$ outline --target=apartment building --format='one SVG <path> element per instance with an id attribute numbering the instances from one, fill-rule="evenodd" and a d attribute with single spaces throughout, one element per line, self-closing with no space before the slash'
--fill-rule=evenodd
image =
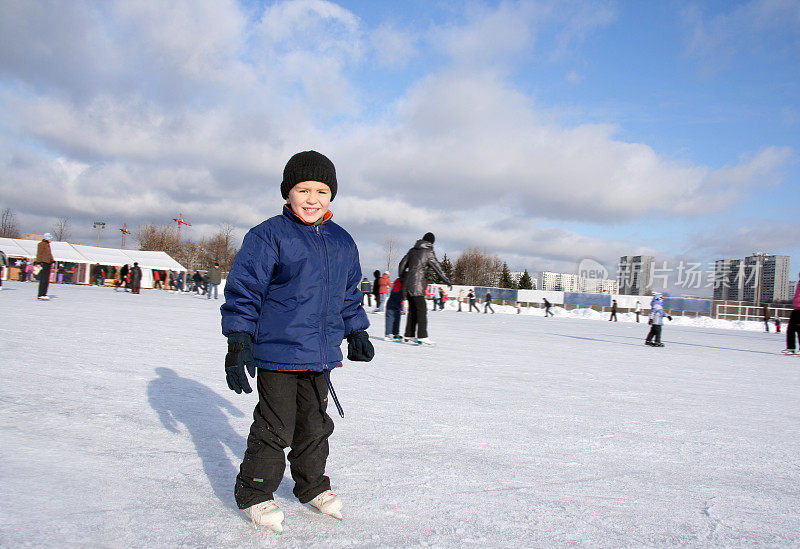
<path id="1" fill-rule="evenodd" d="M 549 291 L 556 291 L 586 293 L 607 293 L 614 294 L 618 293 L 618 286 L 617 281 L 606 279 L 598 279 L 588 278 L 569 273 L 561 273 L 542 271 L 534 282 L 538 282 L 538 289 Z"/>
<path id="2" fill-rule="evenodd" d="M 651 293 L 653 288 L 654 260 L 654 256 L 622 256 L 619 261 L 618 268 L 618 292 L 622 295 L 647 295 Z"/>
<path id="3" fill-rule="evenodd" d="M 785 300 L 791 297 L 789 276 L 790 260 L 789 256 L 774 255 L 762 252 L 757 252 L 743 259 L 723 260 L 715 260 L 714 287 L 714 298 L 723 300 L 744 301 L 759 303 L 768 303 Z"/>

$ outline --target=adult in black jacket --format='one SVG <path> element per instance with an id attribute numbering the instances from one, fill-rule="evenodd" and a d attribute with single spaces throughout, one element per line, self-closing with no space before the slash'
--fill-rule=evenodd
<path id="1" fill-rule="evenodd" d="M 377 311 L 381 304 L 380 283 L 381 272 L 379 270 L 375 270 L 373 274 L 374 274 L 374 280 L 372 286 L 372 295 L 374 296 L 376 305 L 375 306 Z"/>
<path id="2" fill-rule="evenodd" d="M 428 283 L 426 277 L 427 268 L 431 267 L 448 286 L 452 284 L 435 255 L 433 245 L 435 238 L 433 234 L 428 231 L 402 259 L 399 266 L 399 272 L 404 290 L 409 303 L 405 335 L 406 340 L 413 340 L 416 335 L 418 343 L 433 344 L 434 342 L 428 338 L 427 327 L 427 309 L 425 301 L 425 293 Z"/>
<path id="3" fill-rule="evenodd" d="M 492 313 L 492 314 L 496 314 L 492 306 L 492 298 L 491 294 L 489 290 L 487 290 L 485 298 L 485 303 L 484 314 L 486 314 L 490 309 Z"/>
<path id="4" fill-rule="evenodd" d="M 129 266 L 130 265 L 126 264 L 121 267 L 120 272 L 120 279 L 126 293 L 131 287 L 129 274 L 130 270 Z"/>
<path id="5" fill-rule="evenodd" d="M 130 271 L 131 287 L 131 292 L 135 294 L 139 294 L 141 285 L 142 271 L 138 264 L 138 262 L 134 262 L 133 266 Z"/>

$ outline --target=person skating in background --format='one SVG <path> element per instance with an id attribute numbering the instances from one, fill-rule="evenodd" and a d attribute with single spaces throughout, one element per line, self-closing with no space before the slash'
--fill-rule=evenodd
<path id="1" fill-rule="evenodd" d="M 202 282 L 203 278 L 199 271 L 200 270 L 196 270 L 192 276 L 192 284 L 193 284 L 192 288 L 194 292 L 200 295 L 202 288 Z"/>
<path id="2" fill-rule="evenodd" d="M 230 389 L 238 393 L 252 391 L 244 370 L 257 379 L 258 402 L 234 491 L 236 503 L 254 523 L 281 532 L 284 514 L 273 499 L 284 475 L 287 446 L 291 475 L 295 482 L 293 493 L 302 504 L 310 504 L 323 513 L 341 519 L 342 500 L 331 490 L 330 480 L 325 474 L 333 423 L 326 411 L 329 393 L 344 416 L 330 382 L 330 371 L 342 364 L 341 342 L 347 337 L 349 360 L 370 361 L 375 354 L 366 331 L 369 325 L 360 290 L 361 271 L 357 247 L 351 236 L 332 220 L 328 206 L 338 192 L 334 163 L 316 151 L 304 151 L 293 156 L 286 165 L 280 191 L 286 202 L 281 213 L 249 230 L 227 278 L 222 316 L 222 333 L 228 338 L 228 353 L 225 358 L 226 379 Z"/>
<path id="3" fill-rule="evenodd" d="M 34 262 L 25 262 L 25 268 L 24 272 L 25 276 L 25 282 L 34 282 L 34 275 L 35 259 Z"/>
<path id="4" fill-rule="evenodd" d="M 617 321 L 617 302 L 616 300 L 612 300 L 611 312 L 610 316 L 609 321 Z"/>
<path id="5" fill-rule="evenodd" d="M 496 314 L 492 306 L 492 298 L 491 294 L 489 290 L 487 290 L 485 297 L 485 301 L 484 314 L 486 314 L 490 309 L 492 313 L 492 314 Z"/>
<path id="6" fill-rule="evenodd" d="M 767 304 L 766 306 L 766 303 L 763 307 L 762 314 L 765 327 L 765 330 L 768 334 L 769 330 L 769 324 L 771 317 L 771 312 Z"/>
<path id="7" fill-rule="evenodd" d="M 5 274 L 6 270 L 8 266 L 8 259 L 5 253 L 0 249 L 0 289 L 2 289 L 3 278 Z"/>
<path id="8" fill-rule="evenodd" d="M 136 294 L 140 294 L 141 283 L 142 279 L 142 271 L 139 266 L 138 262 L 134 262 L 133 266 L 130 271 L 129 275 L 131 282 L 131 293 Z"/>
<path id="9" fill-rule="evenodd" d="M 468 291 L 467 297 L 469 304 L 469 311 L 467 312 L 472 312 L 473 308 L 474 308 L 476 312 L 481 313 L 476 303 L 477 299 L 476 295 L 473 288 Z"/>
<path id="10" fill-rule="evenodd" d="M 39 276 L 38 295 L 38 299 L 43 300 L 50 300 L 47 295 L 50 278 L 51 268 L 54 261 L 52 254 L 50 243 L 53 236 L 49 233 L 45 233 L 42 240 L 37 244 L 37 254 L 34 262 L 40 267 Z"/>
<path id="11" fill-rule="evenodd" d="M 549 317 L 550 316 L 554 316 L 554 315 L 550 309 L 551 309 L 551 303 L 545 298 L 543 298 L 543 302 L 545 307 L 545 318 Z"/>
<path id="12" fill-rule="evenodd" d="M 371 287 L 371 293 L 375 301 L 375 307 L 373 312 L 379 312 L 381 303 L 380 282 L 381 273 L 378 269 L 373 272 L 373 281 Z"/>
<path id="13" fill-rule="evenodd" d="M 776 333 L 781 333 L 781 320 L 778 314 L 776 313 L 774 320 L 775 327 L 776 331 Z"/>
<path id="14" fill-rule="evenodd" d="M 431 286 L 432 311 L 440 310 L 441 300 L 441 295 L 440 288 Z"/>
<path id="15" fill-rule="evenodd" d="M 379 301 L 377 309 L 377 312 L 381 312 L 385 310 L 387 298 L 389 297 L 390 289 L 392 285 L 389 270 L 383 272 L 383 273 L 379 280 Z"/>
<path id="16" fill-rule="evenodd" d="M 400 328 L 400 323 L 404 298 L 401 278 L 398 277 L 393 283 L 390 294 L 386 302 L 385 311 L 385 341 L 393 341 L 403 339 L 399 334 Z"/>
<path id="17" fill-rule="evenodd" d="M 214 295 L 214 299 L 218 299 L 218 287 L 221 282 L 221 278 L 222 274 L 218 260 L 214 262 L 213 266 L 209 269 L 208 274 L 208 282 L 207 299 L 211 299 L 212 290 Z"/>
<path id="18" fill-rule="evenodd" d="M 637 300 L 636 302 L 634 311 L 636 316 L 636 322 L 639 323 L 640 321 L 640 316 L 642 308 L 641 305 L 640 301 Z"/>
<path id="19" fill-rule="evenodd" d="M 372 293 L 372 286 L 367 277 L 363 277 L 360 286 L 362 293 L 362 306 L 366 305 L 367 307 L 371 307 Z M 366 301 L 366 304 L 363 302 Z"/>
<path id="20" fill-rule="evenodd" d="M 121 267 L 120 272 L 120 276 L 122 285 L 125 292 L 128 292 L 130 289 L 130 268 L 128 264 L 126 264 Z"/>
<path id="21" fill-rule="evenodd" d="M 408 313 L 405 332 L 405 340 L 426 344 L 436 343 L 428 337 L 427 324 L 427 307 L 425 301 L 425 295 L 428 285 L 426 278 L 427 267 L 431 267 L 446 284 L 451 285 L 450 279 L 444 272 L 434 252 L 433 246 L 435 239 L 433 233 L 428 232 L 410 249 L 400 262 L 399 271 L 405 293 L 408 300 Z"/>
<path id="22" fill-rule="evenodd" d="M 462 304 L 464 303 L 466 295 L 466 292 L 463 288 L 459 290 L 458 299 L 457 297 L 458 305 L 458 312 L 462 312 Z"/>
<path id="23" fill-rule="evenodd" d="M 663 319 L 665 316 L 671 321 L 672 317 L 665 312 L 663 308 L 663 299 L 660 294 L 655 294 L 651 303 L 651 310 L 649 318 L 650 330 L 646 338 L 645 344 L 650 346 L 663 347 L 664 345 L 661 341 Z"/>
<path id="24" fill-rule="evenodd" d="M 793 307 L 786 330 L 786 349 L 782 352 L 785 354 L 798 354 L 796 343 L 800 340 L 800 283 L 798 283 L 796 287 L 795 294 L 793 298 Z"/>
<path id="25" fill-rule="evenodd" d="M 439 299 L 440 310 L 444 310 L 446 302 L 450 299 L 449 296 L 442 286 L 441 288 L 440 286 L 440 301 Z"/>

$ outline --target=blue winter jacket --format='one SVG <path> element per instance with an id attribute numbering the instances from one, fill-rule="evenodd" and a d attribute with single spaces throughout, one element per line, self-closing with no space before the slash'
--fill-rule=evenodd
<path id="1" fill-rule="evenodd" d="M 310 370 L 320 372 L 341 366 L 342 354 L 340 346 L 344 337 L 352 333 L 366 330 L 369 325 L 366 314 L 361 305 L 362 295 L 359 286 L 362 277 L 357 247 L 351 236 L 341 227 L 329 220 L 317 226 L 308 225 L 296 216 L 287 205 L 281 214 L 265 221 L 248 232 L 235 258 L 224 289 L 225 303 L 221 306 L 223 335 L 238 332 L 249 333 L 253 338 L 253 354 L 259 367 L 274 370 Z"/>
<path id="2" fill-rule="evenodd" d="M 663 318 L 669 315 L 664 311 L 663 306 L 660 302 L 654 302 L 651 307 L 651 311 L 649 316 L 651 321 L 653 325 L 663 325 Z"/>

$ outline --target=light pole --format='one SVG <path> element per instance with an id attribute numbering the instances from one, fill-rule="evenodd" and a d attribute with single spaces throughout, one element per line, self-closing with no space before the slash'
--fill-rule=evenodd
<path id="1" fill-rule="evenodd" d="M 105 229 L 106 223 L 101 221 L 96 221 L 93 223 L 93 227 L 97 229 L 98 233 L 97 240 L 97 247 L 101 246 L 100 245 L 100 233 L 101 229 Z"/>

